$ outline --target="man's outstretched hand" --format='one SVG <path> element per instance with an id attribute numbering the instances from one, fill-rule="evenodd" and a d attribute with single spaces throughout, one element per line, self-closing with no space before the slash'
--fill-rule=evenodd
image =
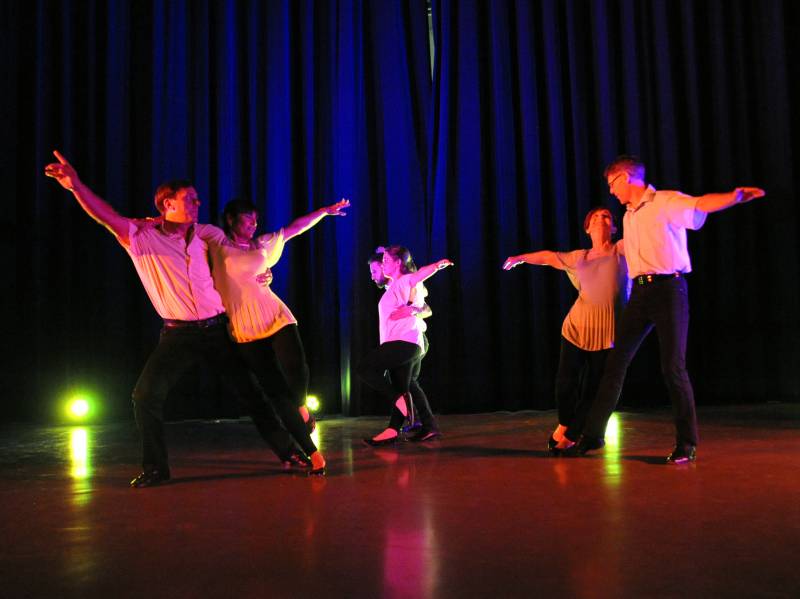
<path id="1" fill-rule="evenodd" d="M 73 166 L 56 150 L 52 151 L 59 162 L 48 164 L 45 168 L 45 175 L 56 179 L 61 186 L 68 190 L 72 191 L 81 182 Z"/>

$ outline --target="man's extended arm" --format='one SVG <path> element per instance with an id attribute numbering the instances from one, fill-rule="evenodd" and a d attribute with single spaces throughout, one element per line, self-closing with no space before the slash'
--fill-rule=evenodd
<path id="1" fill-rule="evenodd" d="M 81 182 L 74 168 L 58 151 L 53 151 L 59 163 L 51 163 L 45 167 L 45 174 L 57 180 L 60 185 L 72 193 L 86 213 L 97 222 L 112 232 L 123 245 L 128 246 L 129 219 L 121 216 L 107 203 L 98 196 L 87 186 Z"/>
<path id="2" fill-rule="evenodd" d="M 755 187 L 737 187 L 732 192 L 706 194 L 697 197 L 696 209 L 706 213 L 711 213 L 721 211 L 731 207 L 737 204 L 745 203 L 757 198 L 763 197 L 766 193 L 763 189 Z"/>

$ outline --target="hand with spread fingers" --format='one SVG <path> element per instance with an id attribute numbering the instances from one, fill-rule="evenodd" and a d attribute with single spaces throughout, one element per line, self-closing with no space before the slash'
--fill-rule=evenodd
<path id="1" fill-rule="evenodd" d="M 343 198 L 338 202 L 326 207 L 323 209 L 327 215 L 338 216 L 346 216 L 345 210 L 350 207 L 350 202 L 347 198 Z"/>

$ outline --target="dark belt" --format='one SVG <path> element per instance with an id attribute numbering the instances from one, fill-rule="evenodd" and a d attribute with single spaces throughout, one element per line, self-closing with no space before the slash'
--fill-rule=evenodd
<path id="1" fill-rule="evenodd" d="M 645 274 L 634 277 L 633 282 L 638 285 L 643 286 L 651 284 L 660 281 L 671 279 L 681 278 L 684 274 L 678 272 L 667 274 Z"/>
<path id="2" fill-rule="evenodd" d="M 224 312 L 208 319 L 186 321 L 182 320 L 164 319 L 164 328 L 199 328 L 203 329 L 221 325 L 226 325 L 228 321 L 227 315 Z"/>

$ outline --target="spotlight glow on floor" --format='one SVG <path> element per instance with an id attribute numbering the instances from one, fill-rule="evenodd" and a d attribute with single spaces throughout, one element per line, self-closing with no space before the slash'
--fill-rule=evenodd
<path id="1" fill-rule="evenodd" d="M 88 433 L 86 429 L 82 428 L 73 428 L 70 433 L 71 477 L 78 479 L 88 478 L 89 474 L 89 462 Z"/>

